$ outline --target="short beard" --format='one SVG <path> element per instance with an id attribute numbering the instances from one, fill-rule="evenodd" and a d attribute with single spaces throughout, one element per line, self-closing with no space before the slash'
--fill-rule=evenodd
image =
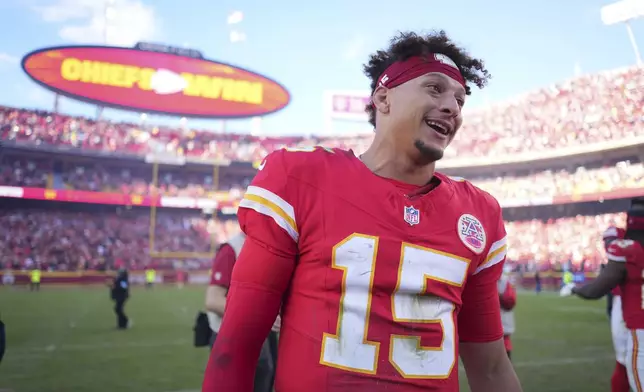
<path id="1" fill-rule="evenodd" d="M 425 144 L 422 140 L 415 140 L 414 145 L 418 150 L 421 154 L 422 161 L 429 163 L 435 162 L 441 159 L 445 152 L 441 149 L 434 148 Z"/>

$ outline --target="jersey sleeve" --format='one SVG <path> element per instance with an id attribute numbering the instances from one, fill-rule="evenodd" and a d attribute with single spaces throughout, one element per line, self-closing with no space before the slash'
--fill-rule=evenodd
<path id="1" fill-rule="evenodd" d="M 202 391 L 207 392 L 227 391 L 252 392 L 254 375 L 261 348 L 281 307 L 283 295 L 289 284 L 294 268 L 294 259 L 290 257 L 280 256 L 270 251 L 251 237 L 247 237 L 232 274 L 232 281 L 228 294 L 223 320 L 213 347 L 204 376 Z"/>
<path id="2" fill-rule="evenodd" d="M 462 306 L 458 318 L 458 326 L 460 341 L 467 342 L 490 342 L 503 338 L 503 328 L 501 323 L 499 293 L 497 283 L 501 276 L 507 250 L 507 237 L 499 206 L 492 238 L 496 239 L 492 243 L 473 274 L 469 277 L 462 294 Z"/>
<path id="3" fill-rule="evenodd" d="M 218 251 L 213 261 L 213 264 L 211 270 L 210 285 L 220 286 L 225 288 L 229 288 L 231 281 L 232 273 L 236 257 L 235 253 L 232 247 L 227 244 L 223 244 Z"/>
<path id="4" fill-rule="evenodd" d="M 268 155 L 259 167 L 259 171 L 249 187 L 239 205 L 238 218 L 241 228 L 247 236 L 270 251 L 283 256 L 295 257 L 297 253 L 297 247 L 299 235 L 295 209 L 297 198 L 297 189 L 296 184 L 289 180 L 287 152 L 283 150 L 278 150 Z"/>
<path id="5" fill-rule="evenodd" d="M 281 307 L 283 295 L 289 284 L 295 265 L 299 235 L 297 226 L 295 209 L 297 194 L 295 184 L 289 180 L 288 169 L 284 156 L 286 152 L 282 150 L 270 154 L 260 166 L 260 170 L 249 187 L 240 205 L 238 217 L 242 229 L 247 236 L 233 271 L 222 324 L 211 353 L 204 377 L 202 391 L 207 392 L 225 391 L 252 392 L 255 369 L 261 348 Z"/>

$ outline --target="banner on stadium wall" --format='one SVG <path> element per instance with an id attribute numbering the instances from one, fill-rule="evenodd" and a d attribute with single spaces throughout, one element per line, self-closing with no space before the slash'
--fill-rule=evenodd
<path id="1" fill-rule="evenodd" d="M 371 102 L 371 94 L 367 91 L 359 91 L 340 90 L 336 91 L 325 91 L 324 96 L 324 107 L 327 118 L 334 120 L 342 120 L 364 122 L 368 122 L 368 116 L 365 111 L 366 106 Z"/>
<path id="2" fill-rule="evenodd" d="M 46 200 L 94 204 L 138 206 L 210 210 L 218 210 L 227 215 L 233 215 L 237 213 L 240 199 L 243 195 L 239 194 L 234 195 L 229 192 L 222 191 L 214 193 L 212 197 L 208 198 L 177 197 L 171 196 L 146 196 L 117 193 L 96 192 L 59 189 L 30 188 L 24 187 L 0 186 L 0 197 L 37 200 Z M 554 198 L 519 199 L 498 199 L 502 208 L 513 208 L 517 207 L 573 203 L 577 202 L 631 198 L 644 195 L 644 188 L 634 188 L 630 189 L 621 189 L 604 192 L 597 192 L 580 195 L 559 196 Z"/>
<path id="3" fill-rule="evenodd" d="M 0 186 L 0 197 L 36 200 L 44 200 L 110 205 L 122 205 L 152 207 L 153 206 L 171 208 L 196 209 L 209 210 L 219 209 L 227 211 L 231 214 L 235 214 L 239 202 L 238 198 L 232 198 L 228 192 L 217 192 L 213 198 L 201 198 L 158 196 L 145 196 L 115 193 L 67 190 L 60 190 L 37 188 L 29 188 L 6 186 Z"/>
<path id="4" fill-rule="evenodd" d="M 573 273 L 573 282 L 576 283 L 584 283 L 586 279 L 586 277 L 584 273 L 583 272 Z"/>
<path id="5" fill-rule="evenodd" d="M 290 101 L 290 95 L 286 88 L 274 80 L 257 73 L 221 62 L 204 59 L 193 53 L 180 53 L 158 49 L 161 45 L 141 44 L 134 48 L 103 46 L 65 46 L 44 48 L 28 53 L 22 60 L 22 68 L 32 80 L 53 92 L 78 100 L 110 107 L 149 113 L 156 113 L 186 117 L 211 118 L 248 118 L 266 115 L 283 109 Z"/>
<path id="6" fill-rule="evenodd" d="M 116 272 L 105 272 L 99 271 L 87 270 L 85 271 L 63 272 L 55 272 L 43 271 L 41 275 L 41 284 L 46 285 L 105 285 L 106 280 L 114 277 Z M 9 285 L 21 285 L 28 284 L 30 280 L 30 273 L 27 271 L 13 271 L 7 274 L 6 270 L 0 272 L 0 284 Z M 210 280 L 209 272 L 204 270 L 194 270 L 185 272 L 183 279 L 190 284 L 208 284 Z M 168 283 L 176 283 L 178 276 L 177 271 L 170 270 L 168 271 L 157 271 L 155 278 L 155 283 L 161 284 Z M 146 284 L 145 273 L 141 271 L 130 271 L 129 278 L 132 285 L 141 285 Z"/>

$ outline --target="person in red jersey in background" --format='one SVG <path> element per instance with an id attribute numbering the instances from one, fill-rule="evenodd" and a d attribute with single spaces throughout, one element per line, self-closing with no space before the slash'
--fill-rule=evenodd
<path id="1" fill-rule="evenodd" d="M 247 238 L 234 270 L 225 315 L 206 369 L 202 391 L 251 392 L 253 372 L 263 342 L 281 307 L 282 322 L 275 389 L 279 392 L 416 392 L 458 392 L 458 358 L 460 354 L 472 392 L 518 392 L 522 389 L 505 350 L 497 286 L 506 256 L 506 234 L 499 204 L 492 196 L 462 179 L 453 179 L 435 171 L 435 166 L 463 123 L 462 108 L 472 85 L 482 88 L 490 77 L 482 62 L 469 56 L 441 31 L 427 35 L 400 32 L 387 48 L 372 55 L 364 71 L 371 80 L 372 102 L 367 109 L 376 132 L 373 144 L 359 157 L 351 151 L 315 147 L 298 150 L 281 149 L 266 156 L 239 206 L 239 223 Z"/>
<path id="2" fill-rule="evenodd" d="M 629 392 L 630 388 L 625 365 L 627 349 L 627 344 L 629 331 L 626 327 L 623 316 L 620 286 L 616 286 L 611 292 L 610 320 L 611 324 L 611 332 L 616 358 L 616 365 L 611 380 L 611 392 Z M 615 227 L 609 227 L 602 236 L 607 254 L 609 246 L 613 241 L 624 239 L 626 233 L 624 229 Z"/>
<path id="3" fill-rule="evenodd" d="M 600 299 L 616 287 L 620 286 L 621 307 L 627 331 L 625 354 L 616 353 L 622 355 L 631 390 L 638 392 L 644 391 L 642 384 L 644 376 L 644 348 L 641 344 L 644 340 L 644 289 L 644 198 L 635 198 L 628 212 L 626 232 L 623 239 L 613 239 L 608 245 L 606 250 L 608 261 L 606 266 L 595 280 L 581 287 L 565 286 L 561 291 L 561 296 L 576 295 L 585 299 Z M 613 375 L 612 384 L 613 391 L 628 391 L 627 387 L 623 385 L 623 377 L 618 365 Z"/>
<path id="4" fill-rule="evenodd" d="M 516 304 L 516 290 L 510 280 L 510 270 L 508 265 L 504 270 L 503 274 L 497 285 L 501 309 L 501 317 L 504 335 L 504 342 L 506 351 L 509 358 L 511 358 L 512 347 L 511 336 L 515 331 L 515 325 L 514 312 L 513 310 Z"/>
<path id="5" fill-rule="evenodd" d="M 246 237 L 244 232 L 234 236 L 220 246 L 213 261 L 210 283 L 206 292 L 205 304 L 209 323 L 212 330 L 211 345 L 216 341 L 222 318 L 224 317 L 227 298 L 234 266 L 244 244 Z M 271 392 L 274 380 L 275 362 L 270 341 L 278 338 L 274 333 L 279 332 L 279 324 L 280 320 L 278 316 L 274 324 L 272 332 L 262 346 L 254 378 L 254 385 L 253 392 Z"/>
<path id="6" fill-rule="evenodd" d="M 187 278 L 183 263 L 179 263 L 179 264 L 176 268 L 176 280 L 177 288 L 181 290 L 184 286 L 185 282 Z"/>

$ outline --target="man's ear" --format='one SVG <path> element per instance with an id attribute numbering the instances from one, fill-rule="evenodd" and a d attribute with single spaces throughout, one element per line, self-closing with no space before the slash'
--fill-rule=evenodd
<path id="1" fill-rule="evenodd" d="M 383 86 L 378 86 L 374 92 L 372 97 L 372 101 L 377 111 L 384 113 L 389 113 L 390 106 L 389 104 L 388 97 L 389 89 Z"/>

